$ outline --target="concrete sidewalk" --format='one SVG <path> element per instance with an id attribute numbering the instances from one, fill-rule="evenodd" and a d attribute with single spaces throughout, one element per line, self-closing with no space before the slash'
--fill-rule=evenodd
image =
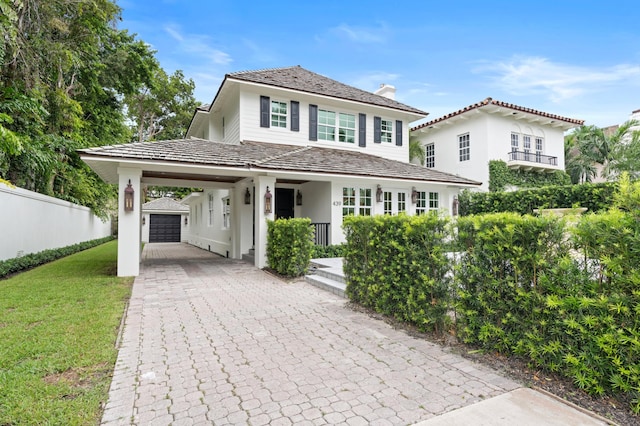
<path id="1" fill-rule="evenodd" d="M 525 413 L 507 424 L 521 424 L 520 419 L 529 418 L 540 425 L 540 414 L 550 408 L 513 381 L 427 341 L 413 338 L 383 322 L 346 308 L 344 299 L 311 286 L 302 280 L 286 283 L 246 263 L 222 258 L 185 244 L 146 244 L 141 274 L 135 281 L 108 401 L 102 421 L 106 425 L 292 424 L 405 425 L 427 420 L 427 424 L 502 424 L 514 410 Z M 573 424 L 601 424 L 587 422 L 593 419 L 564 404 L 553 416 Z M 585 417 L 584 423 L 572 423 L 577 414 Z"/>

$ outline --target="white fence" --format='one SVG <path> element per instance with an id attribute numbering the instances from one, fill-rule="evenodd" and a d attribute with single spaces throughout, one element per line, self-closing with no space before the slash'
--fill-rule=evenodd
<path id="1" fill-rule="evenodd" d="M 46 249 L 54 249 L 109 236 L 111 232 L 111 224 L 109 220 L 105 222 L 93 214 L 89 208 L 19 188 L 12 188 L 0 182 L 0 261 L 42 251 Z"/>

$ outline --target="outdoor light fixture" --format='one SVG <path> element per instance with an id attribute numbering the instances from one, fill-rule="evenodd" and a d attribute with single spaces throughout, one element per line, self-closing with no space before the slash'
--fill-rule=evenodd
<path id="1" fill-rule="evenodd" d="M 185 217 L 184 222 L 185 225 L 188 225 L 188 219 L 189 218 Z"/>
<path id="2" fill-rule="evenodd" d="M 300 190 L 297 191 L 296 200 L 296 205 L 301 206 L 302 204 L 302 195 L 300 191 Z"/>
<path id="3" fill-rule="evenodd" d="M 134 190 L 131 183 L 131 180 L 129 179 L 127 186 L 124 191 L 124 210 L 125 212 L 129 212 L 134 210 Z"/>
<path id="4" fill-rule="evenodd" d="M 146 218 L 144 215 L 142 218 L 142 225 L 145 225 L 146 223 Z"/>
<path id="5" fill-rule="evenodd" d="M 265 214 L 268 214 L 272 212 L 272 194 L 269 188 L 269 186 L 267 186 L 266 191 L 264 198 L 265 204 L 264 210 Z"/>
<path id="6" fill-rule="evenodd" d="M 412 188 L 411 198 L 412 204 L 416 204 L 417 203 L 417 199 L 418 193 L 415 187 Z"/>
<path id="7" fill-rule="evenodd" d="M 251 191 L 250 193 L 248 186 L 244 195 L 244 203 L 245 205 L 249 205 L 251 202 Z"/>
<path id="8" fill-rule="evenodd" d="M 376 196 L 376 202 L 382 202 L 382 196 L 383 192 L 381 186 L 379 185 L 377 185 Z"/>
<path id="9" fill-rule="evenodd" d="M 454 196 L 452 204 L 452 214 L 453 216 L 457 216 L 458 215 L 459 201 L 457 196 Z"/>

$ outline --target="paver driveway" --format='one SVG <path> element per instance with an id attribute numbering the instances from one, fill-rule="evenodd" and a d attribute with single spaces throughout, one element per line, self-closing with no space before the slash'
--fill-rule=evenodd
<path id="1" fill-rule="evenodd" d="M 410 424 L 518 388 L 518 384 L 482 366 L 462 358 L 426 341 L 414 338 L 364 314 L 345 308 L 345 300 L 301 281 L 286 283 L 244 262 L 220 258 L 186 244 L 147 244 L 140 276 L 135 281 L 103 424 L 176 425 L 207 424 L 380 424 Z"/>

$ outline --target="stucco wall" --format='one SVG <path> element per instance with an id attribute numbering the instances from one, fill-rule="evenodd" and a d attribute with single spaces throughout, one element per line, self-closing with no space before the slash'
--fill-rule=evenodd
<path id="1" fill-rule="evenodd" d="M 90 209 L 48 196 L 18 188 L 12 188 L 0 183 L 0 260 L 5 260 L 26 254 L 39 252 L 48 249 L 60 248 L 82 242 L 110 236 L 111 231 L 111 221 L 104 222 L 92 213 Z"/>

